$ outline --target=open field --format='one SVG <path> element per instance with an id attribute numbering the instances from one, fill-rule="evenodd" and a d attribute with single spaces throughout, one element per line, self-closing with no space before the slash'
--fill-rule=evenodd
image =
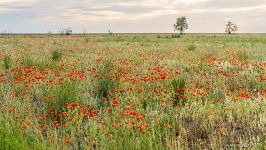
<path id="1" fill-rule="evenodd" d="M 0 149 L 106 149 L 110 150 L 125 149 L 221 149 L 266 149 L 266 34 L 251 34 L 241 35 L 187 34 L 181 37 L 176 37 L 169 34 L 98 34 L 100 35 L 50 36 L 46 35 L 32 36 L 7 36 L 0 38 L 0 58 L 1 62 L 0 79 Z"/>

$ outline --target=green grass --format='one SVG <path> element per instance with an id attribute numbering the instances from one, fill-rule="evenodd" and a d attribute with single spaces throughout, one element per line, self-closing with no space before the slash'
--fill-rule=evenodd
<path id="1" fill-rule="evenodd" d="M 62 53 L 56 50 L 51 52 L 52 58 L 53 61 L 57 61 L 57 60 L 61 59 L 62 55 Z"/>
<path id="2" fill-rule="evenodd" d="M 9 69 L 11 66 L 11 60 L 10 56 L 6 55 L 4 57 L 4 65 L 5 69 Z"/>
<path id="3" fill-rule="evenodd" d="M 181 36 L 170 34 L 102 34 L 88 34 L 84 37 L 79 35 L 63 36 L 52 35 L 48 36 L 26 36 L 4 37 L 0 39 L 0 58 L 3 64 L 0 70 L 0 149 L 115 149 L 159 149 L 245 149 L 265 149 L 266 83 L 266 71 L 265 67 L 266 57 L 266 34 L 235 34 L 231 36 L 220 34 L 185 34 Z"/>

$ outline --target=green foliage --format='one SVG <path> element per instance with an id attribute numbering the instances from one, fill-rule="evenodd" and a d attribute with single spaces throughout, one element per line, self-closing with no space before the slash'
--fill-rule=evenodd
<path id="1" fill-rule="evenodd" d="M 218 89 L 214 89 L 212 94 L 211 97 L 212 97 L 214 101 L 219 102 L 223 102 L 224 101 L 226 97 L 225 98 L 226 95 L 224 91 L 220 89 L 216 88 Z"/>
<path id="2" fill-rule="evenodd" d="M 31 148 L 38 150 L 43 148 L 42 147 L 42 146 L 36 143 L 34 144 L 36 145 L 32 144 L 37 141 L 33 140 L 30 141 L 30 138 L 25 136 L 21 130 L 20 126 L 9 116 L 4 116 L 3 111 L 2 113 L 1 111 L 2 115 L 0 119 L 0 149 L 3 150 L 27 150 Z"/>
<path id="3" fill-rule="evenodd" d="M 197 47 L 196 46 L 195 44 L 190 44 L 187 46 L 187 50 L 190 51 L 195 51 Z"/>
<path id="4" fill-rule="evenodd" d="M 21 40 L 20 47 L 16 47 L 3 37 L 0 41 L 0 48 L 12 56 L 12 66 L 16 65 L 15 69 L 6 70 L 3 65 L 0 75 L 0 136 L 0 149 L 111 149 L 156 149 L 258 149 L 264 149 L 266 143 L 265 130 L 266 102 L 263 93 L 266 87 L 265 78 L 264 62 L 266 39 L 266 35 L 241 35 L 233 36 L 202 34 L 189 34 L 179 39 L 171 39 L 171 34 L 134 35 L 121 34 L 117 37 L 105 34 L 84 37 L 74 36 L 70 37 L 60 36 L 26 39 Z M 49 48 L 58 49 L 65 47 L 78 47 L 76 51 L 69 51 L 69 55 L 64 56 L 61 63 L 51 60 L 51 54 L 44 45 L 39 43 L 49 43 Z M 25 76 L 23 66 L 26 64 L 35 68 L 28 68 L 33 71 Z M 78 107 L 71 109 L 66 109 L 66 104 L 77 102 Z M 78 81 L 69 81 L 68 74 L 73 72 Z M 197 52 L 187 52 L 189 45 L 196 46 Z M 118 106 L 112 106 L 112 96 L 120 101 Z M 22 130 L 21 125 L 25 125 L 26 120 L 30 120 L 30 125 Z M 238 94 L 249 94 L 251 98 L 240 98 Z M 54 107 L 56 114 L 48 113 L 50 107 Z M 80 72 L 84 73 L 86 77 L 79 81 Z M 60 126 L 53 125 L 53 120 L 58 120 Z M 26 44 L 31 45 L 30 52 L 21 47 L 30 48 Z M 64 111 L 65 116 L 58 115 L 59 111 Z M 56 64 L 60 65 L 60 69 L 53 69 Z M 16 83 L 17 76 L 23 82 Z M 85 44 L 84 39 L 89 38 L 89 43 Z M 239 60 L 251 60 L 244 63 Z M 112 138 L 108 138 L 107 134 L 112 134 Z M 63 140 L 69 138 L 69 143 Z M 41 48 L 47 50 L 39 52 Z M 95 110 L 99 113 L 94 116 Z M 1 55 L 3 61 L 5 55 Z M 41 70 L 36 68 L 46 68 Z M 57 44 L 53 45 L 54 40 Z"/>
<path id="5" fill-rule="evenodd" d="M 98 100 L 97 107 L 100 108 L 105 106 L 105 104 L 110 96 L 110 94 L 109 94 L 111 89 L 113 89 L 113 81 L 109 79 L 108 79 L 104 78 L 106 79 L 102 79 L 96 83 L 98 84 L 96 85 L 98 90 L 97 92 L 97 96 Z"/>
<path id="6" fill-rule="evenodd" d="M 33 66 L 34 62 L 34 60 L 29 56 L 24 56 L 23 59 L 24 64 L 29 67 Z"/>
<path id="7" fill-rule="evenodd" d="M 233 33 L 231 32 L 236 32 L 238 29 L 237 25 L 232 23 L 231 21 L 228 21 L 226 25 L 226 29 L 225 32 L 229 34 Z"/>
<path id="8" fill-rule="evenodd" d="M 19 127 L 13 128 L 10 126 L 7 125 L 6 126 L 7 122 L 2 122 L 1 120 L 0 129 L 0 145 L 1 149 L 6 150 L 14 150 L 18 149 L 25 150 L 28 148 L 27 143 L 23 137 L 22 133 L 19 131 Z"/>
<path id="9" fill-rule="evenodd" d="M 55 63 L 47 60 L 45 58 L 37 59 L 33 59 L 32 57 L 28 56 L 24 56 L 23 58 L 23 62 L 26 66 L 31 67 L 35 66 L 36 67 L 41 70 L 42 70 L 46 68 L 55 68 L 57 67 Z"/>
<path id="10" fill-rule="evenodd" d="M 11 59 L 9 55 L 5 55 L 4 58 L 4 65 L 5 69 L 9 69 L 11 66 Z"/>
<path id="11" fill-rule="evenodd" d="M 174 30 L 177 31 L 179 31 L 180 34 L 184 34 L 183 33 L 187 28 L 188 30 L 188 26 L 187 19 L 186 17 L 180 17 L 176 19 L 176 23 L 172 26 L 174 26 Z"/>
<path id="12" fill-rule="evenodd" d="M 112 60 L 108 59 L 109 60 L 105 60 L 102 65 L 98 67 L 100 78 L 96 83 L 96 90 L 97 88 L 96 94 L 98 101 L 97 107 L 99 108 L 104 107 L 107 100 L 112 97 L 111 96 L 110 94 L 115 88 L 117 83 L 115 81 L 115 68 L 113 64 Z"/>
<path id="13" fill-rule="evenodd" d="M 56 87 L 49 92 L 54 95 L 55 98 L 49 101 L 49 105 L 48 103 L 49 108 L 54 108 L 55 112 L 55 116 L 56 115 L 65 108 L 67 103 L 76 102 L 78 101 L 77 98 L 78 87 L 76 83 L 76 82 L 73 81 L 69 82 L 65 81 L 58 87 Z"/>
<path id="14" fill-rule="evenodd" d="M 57 61 L 61 59 L 62 55 L 62 53 L 60 51 L 56 50 L 51 52 L 52 58 L 53 61 Z"/>
<path id="15" fill-rule="evenodd" d="M 34 61 L 34 65 L 36 65 L 38 69 L 39 68 L 41 70 L 45 69 L 46 68 L 57 68 L 57 67 L 56 63 L 52 62 L 48 60 L 44 60 L 46 59 L 42 60 L 36 60 Z"/>
<path id="16" fill-rule="evenodd" d="M 186 78 L 186 76 L 181 76 L 177 79 L 173 79 L 171 82 L 172 90 L 172 98 L 174 99 L 173 104 L 173 106 L 177 106 L 179 105 L 184 106 L 186 102 L 185 93 L 185 87 L 187 83 Z"/>
<path id="17" fill-rule="evenodd" d="M 249 59 L 250 55 L 246 50 L 242 51 L 239 51 L 238 53 L 240 60 L 245 61 L 247 61 Z"/>

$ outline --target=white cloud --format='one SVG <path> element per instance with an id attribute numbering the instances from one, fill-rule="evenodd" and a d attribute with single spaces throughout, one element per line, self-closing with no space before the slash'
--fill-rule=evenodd
<path id="1" fill-rule="evenodd" d="M 0 20 L 8 20 L 11 22 L 3 21 L 4 23 L 16 24 L 12 22 L 18 22 L 22 25 L 28 26 L 26 25 L 33 24 L 43 26 L 48 28 L 51 24 L 60 26 L 60 24 L 66 24 L 78 27 L 86 24 L 95 27 L 99 24 L 112 24 L 116 26 L 118 30 L 123 28 L 123 32 L 127 30 L 126 26 L 131 26 L 132 29 L 134 23 L 136 26 L 133 31 L 140 31 L 144 30 L 152 31 L 152 28 L 142 27 L 149 22 L 146 20 L 153 21 L 153 25 L 154 31 L 165 32 L 172 31 L 172 25 L 176 17 L 181 16 L 187 16 L 190 24 L 190 32 L 206 32 L 223 31 L 224 25 L 226 18 L 232 18 L 232 21 L 235 21 L 242 25 L 243 32 L 253 29 L 257 31 L 265 31 L 265 29 L 260 26 L 256 28 L 247 27 L 246 22 L 252 19 L 254 20 L 253 26 L 260 24 L 266 25 L 265 15 L 266 11 L 266 0 L 183 0 L 0 0 Z M 6 18 L 5 18 L 4 14 L 8 14 Z M 92 32 L 95 28 L 91 28 Z"/>
<path id="2" fill-rule="evenodd" d="M 0 14 L 3 13 L 8 13 L 16 11 L 20 9 L 22 9 L 33 6 L 33 5 L 38 3 L 41 0 L 0 0 Z"/>
<path id="3" fill-rule="evenodd" d="M 10 6 L 25 5 L 31 5 L 36 3 L 40 0 L 1 0 L 0 3 L 0 5 Z"/>

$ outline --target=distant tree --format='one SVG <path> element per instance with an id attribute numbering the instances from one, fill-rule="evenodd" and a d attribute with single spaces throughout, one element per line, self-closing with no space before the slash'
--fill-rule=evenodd
<path id="1" fill-rule="evenodd" d="M 64 28 L 59 28 L 59 34 L 64 35 L 65 33 L 65 32 Z"/>
<path id="2" fill-rule="evenodd" d="M 4 35 L 8 35 L 10 33 L 9 29 L 5 29 L 4 32 L 3 30 L 1 34 Z"/>
<path id="3" fill-rule="evenodd" d="M 72 33 L 72 29 L 69 27 L 65 29 L 65 34 L 67 35 L 71 35 Z"/>
<path id="4" fill-rule="evenodd" d="M 49 30 L 48 29 L 47 34 L 51 35 L 49 34 L 52 34 L 52 32 L 53 31 Z"/>
<path id="5" fill-rule="evenodd" d="M 226 27 L 225 32 L 229 34 L 233 33 L 231 32 L 236 32 L 238 29 L 237 25 L 232 23 L 231 21 L 228 21 L 226 25 Z"/>
<path id="6" fill-rule="evenodd" d="M 71 35 L 72 34 L 72 30 L 69 26 L 68 28 L 61 28 L 59 29 L 59 33 L 62 35 Z"/>
<path id="7" fill-rule="evenodd" d="M 107 28 L 108 30 L 108 34 L 111 35 L 113 34 L 109 28 Z"/>
<path id="8" fill-rule="evenodd" d="M 52 35 L 52 32 L 53 31 L 49 30 L 47 31 L 48 37 Z"/>
<path id="9" fill-rule="evenodd" d="M 180 17 L 176 19 L 176 23 L 172 26 L 174 26 L 174 31 L 179 31 L 180 34 L 184 34 L 183 33 L 187 28 L 188 30 L 187 18 L 185 17 Z"/>
<path id="10" fill-rule="evenodd" d="M 86 34 L 86 28 L 83 28 L 82 30 L 84 37 Z"/>

